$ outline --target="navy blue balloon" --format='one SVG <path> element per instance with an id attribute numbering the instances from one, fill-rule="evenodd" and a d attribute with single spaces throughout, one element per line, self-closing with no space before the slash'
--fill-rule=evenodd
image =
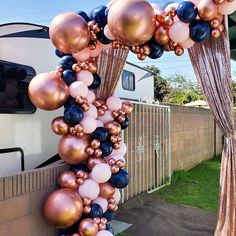
<path id="1" fill-rule="evenodd" d="M 112 153 L 113 147 L 111 143 L 107 141 L 102 143 L 101 143 L 99 148 L 100 148 L 102 152 L 102 156 L 104 157 L 108 156 Z"/>
<path id="2" fill-rule="evenodd" d="M 59 66 L 60 66 L 65 70 L 69 69 L 70 71 L 72 68 L 73 64 L 77 63 L 77 62 L 72 56 L 66 55 L 67 56 L 63 56 L 61 61 L 59 62 Z"/>
<path id="3" fill-rule="evenodd" d="M 103 214 L 103 217 L 107 219 L 108 221 L 109 222 L 115 219 L 115 217 L 116 213 L 108 210 Z"/>
<path id="4" fill-rule="evenodd" d="M 60 236 L 71 235 L 78 232 L 78 228 L 80 223 L 80 221 L 77 222 L 71 226 L 65 229 L 61 229 L 59 230 L 59 234 Z"/>
<path id="5" fill-rule="evenodd" d="M 121 169 L 118 173 L 114 174 L 113 173 L 109 181 L 112 186 L 119 189 L 125 188 L 128 185 L 129 181 L 129 176 L 127 172 L 125 170 Z"/>
<path id="6" fill-rule="evenodd" d="M 72 106 L 75 105 L 75 99 L 73 97 L 69 96 L 69 97 L 65 104 L 64 103 L 64 108 L 67 108 Z"/>
<path id="7" fill-rule="evenodd" d="M 70 170 L 74 171 L 76 173 L 81 170 L 85 171 L 89 173 L 90 171 L 87 166 L 83 164 L 78 164 L 80 165 L 70 165 Z"/>
<path id="8" fill-rule="evenodd" d="M 84 114 L 82 108 L 80 106 L 74 105 L 74 106 L 66 108 L 64 112 L 64 119 L 66 122 L 67 123 L 74 126 L 80 123 L 82 120 L 84 116 Z"/>
<path id="9" fill-rule="evenodd" d="M 101 218 L 103 214 L 103 212 L 102 207 L 98 204 L 95 203 L 91 204 L 91 212 L 87 215 L 91 218 L 93 218 L 97 217 Z"/>
<path id="10" fill-rule="evenodd" d="M 92 89 L 97 89 L 100 85 L 101 83 L 101 79 L 99 75 L 97 74 L 93 74 L 93 83 L 87 88 Z"/>
<path id="11" fill-rule="evenodd" d="M 91 20 L 90 19 L 86 12 L 82 11 L 78 11 L 77 14 L 81 16 L 87 23 Z"/>
<path id="12" fill-rule="evenodd" d="M 109 133 L 108 135 L 108 130 L 106 128 L 102 127 L 98 127 L 92 134 L 92 139 L 97 139 L 102 142 L 106 141 L 108 137 Z"/>
<path id="13" fill-rule="evenodd" d="M 126 129 L 129 125 L 129 118 L 126 114 L 125 116 L 125 121 L 121 123 L 120 122 L 121 128 L 122 130 Z"/>
<path id="14" fill-rule="evenodd" d="M 70 55 L 72 54 L 68 54 L 64 53 L 57 49 L 55 49 L 55 53 L 57 57 L 58 56 L 60 58 L 61 58 L 65 56 Z"/>
<path id="15" fill-rule="evenodd" d="M 114 231 L 111 224 L 109 223 L 107 223 L 106 226 L 106 230 L 112 233 L 113 235 L 114 233 Z"/>
<path id="16" fill-rule="evenodd" d="M 97 23 L 100 28 L 104 28 L 107 23 L 108 8 L 106 6 L 100 5 L 102 6 L 99 6 L 94 9 L 93 10 L 91 14 L 91 20 L 93 20 Z"/>
<path id="17" fill-rule="evenodd" d="M 180 3 L 176 11 L 178 17 L 182 22 L 189 23 L 196 19 L 198 12 L 197 8 L 195 4 L 189 1 L 184 1 Z"/>
<path id="18" fill-rule="evenodd" d="M 210 24 L 202 20 L 196 20 L 192 22 L 191 22 L 189 27 L 190 29 L 190 38 L 195 42 L 199 42 L 197 43 L 203 42 L 209 39 L 211 35 L 211 29 Z"/>
<path id="19" fill-rule="evenodd" d="M 97 38 L 102 44 L 106 45 L 111 43 L 111 39 L 110 41 L 105 35 L 103 30 L 102 30 L 97 34 Z"/>
<path id="20" fill-rule="evenodd" d="M 156 59 L 160 58 L 163 55 L 164 51 L 163 46 L 154 41 L 155 40 L 150 40 L 149 43 L 150 49 L 151 51 L 148 57 L 152 59 Z"/>
<path id="21" fill-rule="evenodd" d="M 71 70 L 64 70 L 62 76 L 63 79 L 68 86 L 72 84 L 73 82 L 77 81 L 77 76 L 75 72 Z"/>

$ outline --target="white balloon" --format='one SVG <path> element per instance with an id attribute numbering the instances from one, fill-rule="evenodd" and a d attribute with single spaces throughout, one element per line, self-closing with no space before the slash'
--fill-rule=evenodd
<path id="1" fill-rule="evenodd" d="M 111 167 L 108 164 L 102 163 L 100 164 L 95 165 L 93 169 L 92 170 L 91 175 L 93 180 L 94 180 L 98 183 L 104 183 L 108 181 L 111 177 L 112 173 L 111 171 Z"/>
<path id="2" fill-rule="evenodd" d="M 115 188 L 115 193 L 113 195 L 114 199 L 115 199 L 117 205 L 120 201 L 121 199 L 121 194 L 119 189 Z"/>
<path id="3" fill-rule="evenodd" d="M 103 211 L 104 214 L 107 210 L 108 208 L 108 203 L 107 199 L 103 198 L 98 196 L 95 200 L 92 201 L 92 202 L 97 204 L 100 205 Z"/>
<path id="4" fill-rule="evenodd" d="M 95 235 L 98 236 L 112 236 L 114 235 L 110 232 L 106 230 L 102 230 L 100 231 Z"/>
<path id="5" fill-rule="evenodd" d="M 87 179 L 87 181 L 86 179 L 82 185 L 81 184 L 78 191 L 81 197 L 83 198 L 87 197 L 91 199 L 92 200 L 96 199 L 98 196 L 100 191 L 100 187 L 99 186 L 95 181 L 91 179 Z"/>

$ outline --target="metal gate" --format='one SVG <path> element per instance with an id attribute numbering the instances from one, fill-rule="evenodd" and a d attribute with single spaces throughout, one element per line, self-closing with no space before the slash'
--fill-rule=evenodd
<path id="1" fill-rule="evenodd" d="M 122 191 L 122 202 L 134 197 L 143 192 L 151 193 L 171 183 L 171 148 L 170 125 L 170 108 L 171 107 L 153 104 L 139 103 L 134 102 L 134 111 L 130 117 L 130 127 L 123 132 L 123 141 L 127 144 L 126 167 L 130 176 L 130 182 L 127 188 Z"/>

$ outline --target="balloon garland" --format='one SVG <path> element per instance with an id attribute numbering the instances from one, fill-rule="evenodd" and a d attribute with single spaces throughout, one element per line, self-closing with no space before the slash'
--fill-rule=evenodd
<path id="1" fill-rule="evenodd" d="M 45 202 L 44 213 L 46 220 L 57 228 L 62 230 L 62 234 L 77 236 L 112 236 L 112 228 L 109 222 L 113 219 L 121 197 L 119 189 L 125 188 L 129 181 L 128 173 L 124 170 L 125 164 L 126 145 L 121 141 L 121 131 L 129 126 L 129 115 L 133 111 L 132 103 L 122 100 L 112 95 L 105 100 L 96 98 L 95 91 L 101 84 L 101 78 L 98 73 L 97 58 L 103 50 L 114 49 L 131 50 L 141 60 L 148 58 L 155 59 L 160 58 L 165 51 L 174 51 L 177 56 L 183 55 L 184 49 L 206 40 L 210 37 L 219 38 L 224 30 L 223 15 L 230 14 L 236 10 L 236 1 L 227 0 L 198 0 L 184 1 L 180 3 L 170 3 L 164 10 L 154 3 L 150 4 L 143 0 L 113 0 L 106 6 L 100 6 L 94 9 L 89 15 L 82 11 L 75 13 L 64 13 L 55 17 L 51 23 L 49 32 L 51 40 L 56 48 L 56 55 L 62 59 L 54 72 L 38 74 L 31 82 L 29 86 L 29 95 L 35 106 L 45 110 L 54 110 L 64 106 L 64 116 L 56 117 L 52 122 L 51 127 L 54 133 L 62 136 L 59 142 L 58 151 L 61 158 L 71 166 L 71 170 L 61 173 L 58 179 L 59 190 L 52 193 Z"/>

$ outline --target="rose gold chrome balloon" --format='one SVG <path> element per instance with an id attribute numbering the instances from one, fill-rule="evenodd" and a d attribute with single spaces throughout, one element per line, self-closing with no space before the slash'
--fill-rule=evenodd
<path id="1" fill-rule="evenodd" d="M 83 210 L 83 204 L 81 199 L 78 193 L 70 189 L 60 189 L 50 194 L 45 203 L 43 208 L 45 217 L 48 222 L 58 228 L 65 228 L 69 227 L 79 220 L 82 214 Z"/>
<path id="2" fill-rule="evenodd" d="M 79 164 L 86 160 L 88 158 L 88 154 L 86 153 L 86 149 L 89 145 L 88 137 L 86 136 L 82 137 L 84 138 L 79 138 L 75 136 L 68 134 L 66 135 L 65 135 L 60 139 L 58 149 L 60 157 L 67 163 L 70 164 Z"/>
<path id="3" fill-rule="evenodd" d="M 65 122 L 63 117 L 61 116 L 62 117 L 57 117 L 53 120 L 51 124 L 51 128 L 55 134 L 62 135 L 68 134 L 69 132 L 69 125 Z"/>
<path id="4" fill-rule="evenodd" d="M 133 106 L 131 102 L 127 101 L 124 101 L 122 104 L 122 108 L 125 112 L 125 114 L 131 114 L 133 110 Z"/>
<path id="5" fill-rule="evenodd" d="M 96 235 L 98 231 L 98 224 L 92 219 L 88 218 L 86 219 L 85 219 L 80 223 L 79 228 L 79 232 L 81 236 L 96 236 Z"/>
<path id="6" fill-rule="evenodd" d="M 41 73 L 34 77 L 31 81 L 29 85 L 29 96 L 33 104 L 37 107 L 46 110 L 55 110 L 59 108 L 63 105 L 64 105 L 67 100 L 69 96 L 69 91 L 68 87 L 62 79 L 55 73 Z"/>
<path id="7" fill-rule="evenodd" d="M 121 131 L 121 127 L 119 123 L 115 121 L 111 121 L 107 123 L 106 123 L 104 127 L 108 129 L 109 134 L 116 135 L 118 135 Z"/>
<path id="8" fill-rule="evenodd" d="M 144 1 L 135 2 L 133 1 L 116 1 L 111 7 L 108 16 L 108 25 L 111 32 L 114 37 L 126 45 L 141 45 L 148 41 L 153 35 L 155 28 L 156 23 L 155 20 L 155 15 L 154 11 L 152 7 L 148 2 Z"/>
<path id="9" fill-rule="evenodd" d="M 106 182 L 107 183 L 103 183 L 99 184 L 100 188 L 100 191 L 99 196 L 100 196 L 104 198 L 111 198 L 115 191 L 115 189 L 110 183 Z"/>
<path id="10" fill-rule="evenodd" d="M 93 169 L 95 165 L 103 163 L 106 163 L 105 159 L 98 157 L 90 157 L 87 161 L 88 168 L 91 170 Z"/>
<path id="11" fill-rule="evenodd" d="M 206 21 L 210 21 L 211 20 L 215 17 L 217 16 L 218 10 L 217 6 L 213 0 L 201 0 L 198 5 L 197 7 L 198 9 L 198 14 L 200 17 L 202 19 Z"/>
<path id="12" fill-rule="evenodd" d="M 165 26 L 159 25 L 161 26 L 157 27 L 155 32 L 154 37 L 157 43 L 162 44 L 160 45 L 164 45 L 168 43 L 170 39 L 167 28 Z"/>
<path id="13" fill-rule="evenodd" d="M 79 189 L 78 188 L 78 184 L 76 182 L 76 176 L 74 172 L 72 171 L 65 171 L 59 176 L 58 180 L 58 184 L 61 188 L 65 188 L 75 190 Z"/>
<path id="14" fill-rule="evenodd" d="M 90 39 L 90 31 L 88 26 L 84 19 L 82 17 L 75 13 L 67 12 L 68 13 L 63 13 L 56 16 L 52 21 L 50 25 L 50 31 L 49 29 L 50 38 L 55 47 L 59 49 L 61 51 L 65 53 L 75 53 L 81 51 L 87 47 Z"/>

